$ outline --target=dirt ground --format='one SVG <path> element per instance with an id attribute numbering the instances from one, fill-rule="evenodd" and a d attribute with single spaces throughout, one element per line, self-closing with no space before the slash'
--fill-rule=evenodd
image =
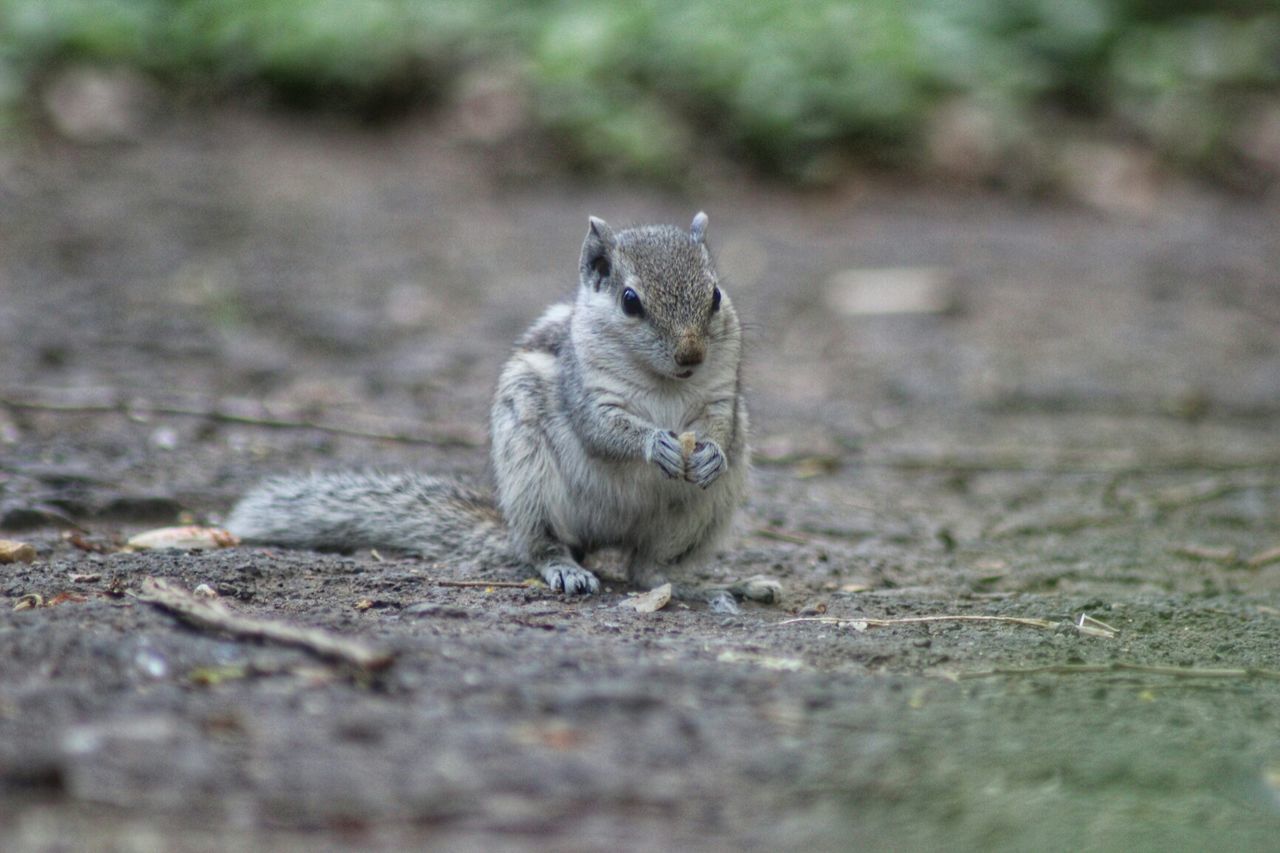
<path id="1" fill-rule="evenodd" d="M 710 169 L 703 190 L 688 197 L 579 179 L 532 179 L 422 122 L 375 131 L 220 109 L 159 121 L 141 141 L 89 148 L 43 138 L 0 155 L 0 524 L 39 551 L 33 563 L 0 565 L 0 847 L 6 851 L 299 849 L 1116 850 L 1275 849 L 1280 814 L 1280 554 L 1280 395 L 1280 206 L 1165 186 L 1149 208 L 1115 216 L 1088 209 L 873 181 L 815 194 L 741 182 Z M 510 342 L 549 303 L 571 294 L 586 218 L 686 223 L 699 207 L 750 341 L 748 370 L 757 460 L 753 489 L 730 547 L 701 572 L 718 580 L 769 574 L 785 584 L 785 603 L 727 615 L 679 606 L 638 614 L 606 561 L 606 593 L 570 601 L 537 587 L 442 587 L 437 580 L 520 580 L 369 552 L 338 556 L 241 547 L 216 552 L 92 553 L 66 538 L 74 521 L 90 546 L 186 518 L 216 523 L 246 486 L 267 472 L 346 466 L 411 467 L 483 479 L 487 397 Z M 211 586 L 239 612 L 334 630 L 394 650 L 389 669 L 363 674 L 286 647 L 190 628 L 132 596 L 147 575 Z M 1050 626 L 956 620 L 878 625 L 874 620 L 957 615 L 1047 619 Z M 1112 664 L 1224 670 L 1216 679 L 1112 668 Z M 1081 613 L 1116 629 L 1112 637 L 1077 630 Z M 867 303 L 887 286 L 908 311 Z"/>

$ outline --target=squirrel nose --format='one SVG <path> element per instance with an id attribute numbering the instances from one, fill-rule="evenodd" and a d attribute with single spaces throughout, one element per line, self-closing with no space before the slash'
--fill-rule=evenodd
<path id="1" fill-rule="evenodd" d="M 701 364 L 705 357 L 705 345 L 695 337 L 686 335 L 681 340 L 674 354 L 676 364 L 681 367 L 693 367 Z"/>

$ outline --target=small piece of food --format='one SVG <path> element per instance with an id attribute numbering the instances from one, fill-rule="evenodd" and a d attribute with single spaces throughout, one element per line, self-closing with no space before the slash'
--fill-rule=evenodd
<path id="1" fill-rule="evenodd" d="M 239 544 L 239 539 L 228 531 L 218 528 L 189 525 L 185 526 L 160 528 L 138 534 L 128 539 L 126 550 L 163 550 L 168 549 L 191 550 L 209 550 L 234 546 Z"/>
<path id="2" fill-rule="evenodd" d="M 30 544 L 13 540 L 0 539 L 0 563 L 12 563 L 19 562 L 28 563 L 34 561 L 36 557 L 36 551 Z"/>
<path id="3" fill-rule="evenodd" d="M 683 457 L 687 460 L 694 450 L 696 443 L 696 434 L 691 431 L 682 433 L 677 437 L 681 445 Z"/>

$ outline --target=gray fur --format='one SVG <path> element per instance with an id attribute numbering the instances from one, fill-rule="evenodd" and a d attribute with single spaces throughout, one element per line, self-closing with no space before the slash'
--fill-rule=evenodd
<path id="1" fill-rule="evenodd" d="M 438 561 L 463 555 L 479 563 L 516 564 L 520 562 L 509 547 L 504 524 L 491 496 L 455 481 L 410 472 L 392 473 L 367 471 L 318 473 L 282 476 L 264 480 L 240 501 L 226 521 L 226 527 L 245 541 L 324 550 L 346 550 L 375 547 L 396 547 Z"/>
<path id="2" fill-rule="evenodd" d="M 749 460 L 747 416 L 740 385 L 741 331 L 733 305 L 723 291 L 716 309 L 717 274 L 704 240 L 707 218 L 699 212 L 689 232 L 670 226 L 645 226 L 617 231 L 592 216 L 580 259 L 580 284 L 575 301 L 552 306 L 519 340 L 501 374 L 491 410 L 492 461 L 498 510 L 486 496 L 446 480 L 409 474 L 324 474 L 268 480 L 244 498 L 229 517 L 227 527 L 246 541 L 315 548 L 394 547 L 434 557 L 522 565 L 538 572 L 552 588 L 569 593 L 593 593 L 599 581 L 573 557 L 603 548 L 619 548 L 627 554 L 629 579 L 646 586 L 664 582 L 666 571 L 702 558 L 720 542 L 745 491 Z M 623 293 L 630 288 L 639 298 L 643 313 L 631 317 L 622 310 Z M 686 461 L 677 434 L 692 431 L 697 438 Z"/>

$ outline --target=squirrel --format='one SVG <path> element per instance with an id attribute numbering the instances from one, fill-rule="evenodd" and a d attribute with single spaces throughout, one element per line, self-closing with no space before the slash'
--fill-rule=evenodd
<path id="1" fill-rule="evenodd" d="M 497 499 L 456 481 L 415 473 L 348 472 L 285 476 L 266 480 L 240 499 L 225 524 L 243 542 L 318 549 L 395 548 L 433 559 L 450 558 L 533 569 L 553 591 L 574 595 L 597 593 L 600 580 L 582 564 L 587 554 L 608 547 L 624 552 L 629 582 L 647 588 L 665 583 L 667 570 L 691 564 L 720 544 L 746 491 L 749 462 L 748 417 L 742 390 L 742 328 L 706 244 L 707 214 L 698 212 L 688 231 L 670 225 L 647 225 L 615 231 L 603 220 L 592 216 L 581 252 L 576 299 L 550 307 L 518 341 L 500 376 L 491 409 L 491 464 Z M 733 609 L 732 596 L 773 603 L 780 593 L 776 581 L 756 578 L 733 586 L 700 588 L 675 585 L 672 594 Z"/>

